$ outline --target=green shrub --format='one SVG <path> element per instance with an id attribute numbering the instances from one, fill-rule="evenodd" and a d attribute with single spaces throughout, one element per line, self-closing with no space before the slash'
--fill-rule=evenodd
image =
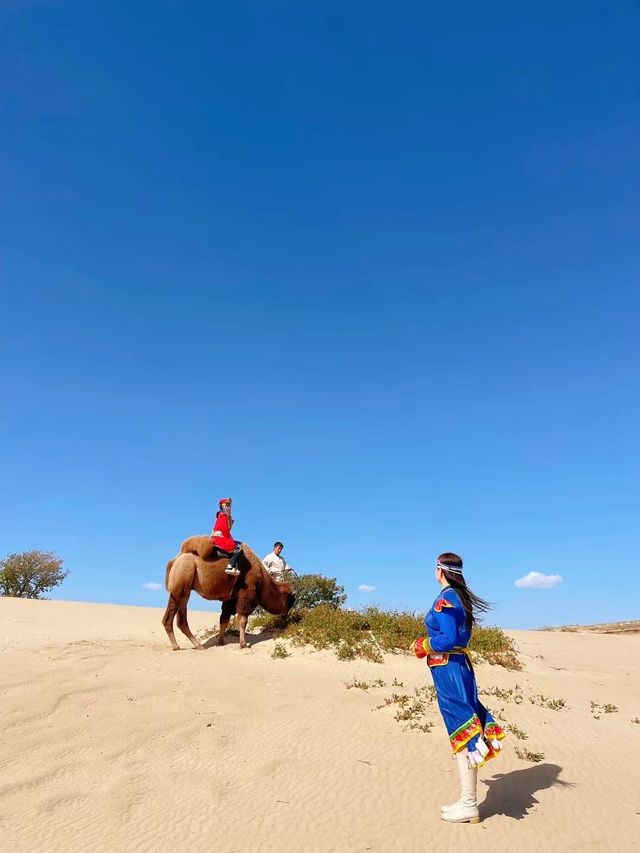
<path id="1" fill-rule="evenodd" d="M 433 722 L 427 718 L 436 696 L 435 689 L 431 684 L 415 689 L 413 697 L 404 693 L 400 694 L 394 693 L 384 699 L 382 703 L 371 710 L 379 710 L 396 705 L 394 719 L 403 724 L 403 731 L 414 730 L 429 734 L 433 727 Z"/>
<path id="2" fill-rule="evenodd" d="M 513 702 L 516 704 L 521 704 L 524 700 L 524 693 L 517 683 L 514 688 L 501 688 L 497 686 L 493 686 L 489 688 L 483 688 L 478 691 L 480 695 L 494 696 L 499 699 L 506 702 Z"/>
<path id="3" fill-rule="evenodd" d="M 309 609 L 292 611 L 287 617 L 258 614 L 251 618 L 251 626 L 275 632 L 298 646 L 310 645 L 317 649 L 332 649 L 340 660 L 351 660 L 361 658 L 375 662 L 383 662 L 383 653 L 395 653 L 408 650 L 412 642 L 419 636 L 426 634 L 422 617 L 413 613 L 397 611 L 384 611 L 372 606 L 359 610 L 344 610 L 329 603 L 321 603 Z M 474 658 L 515 670 L 522 668 L 514 643 L 500 628 L 476 626 L 469 646 L 474 654 Z"/>
<path id="4" fill-rule="evenodd" d="M 544 753 L 538 752 L 533 752 L 527 749 L 520 749 L 519 747 L 515 747 L 515 751 L 518 758 L 535 763 L 541 762 L 545 757 Z"/>
<path id="5" fill-rule="evenodd" d="M 14 597 L 37 599 L 42 598 L 44 593 L 60 585 L 69 573 L 62 568 L 63 560 L 59 558 L 52 552 L 32 551 L 10 554 L 0 561 L 0 595 Z"/>
<path id="6" fill-rule="evenodd" d="M 280 641 L 276 641 L 273 649 L 271 655 L 272 659 L 283 659 L 289 657 L 290 653 L 284 644 Z"/>
<path id="7" fill-rule="evenodd" d="M 559 711 L 566 707 L 565 700 L 560 698 L 554 699 L 547 697 L 542 694 L 529 695 L 529 700 L 532 704 L 547 708 L 551 710 Z"/>
<path id="8" fill-rule="evenodd" d="M 368 627 L 366 620 L 361 612 L 340 610 L 325 603 L 302 613 L 282 633 L 296 645 L 310 645 L 317 649 L 333 648 L 340 660 L 351 660 L 359 657 L 376 662 L 382 662 L 382 653 Z"/>
<path id="9" fill-rule="evenodd" d="M 520 740 L 524 740 L 528 739 L 528 735 L 525 731 L 514 724 L 508 724 L 506 728 L 508 732 L 513 734 L 516 738 Z"/>
<path id="10" fill-rule="evenodd" d="M 350 682 L 344 682 L 347 689 L 355 688 L 366 691 L 373 687 L 385 687 L 385 682 L 381 679 L 377 679 L 373 681 L 369 682 L 358 679 L 354 677 Z"/>
<path id="11" fill-rule="evenodd" d="M 335 608 L 339 607 L 345 602 L 347 597 L 343 586 L 338 584 L 336 578 L 329 578 L 319 574 L 305 574 L 295 576 L 292 582 L 296 599 L 295 609 L 300 611 L 314 608 L 321 605 L 328 605 Z"/>
<path id="12" fill-rule="evenodd" d="M 502 666 L 510 670 L 522 670 L 522 665 L 518 657 L 514 641 L 509 637 L 498 626 L 485 627 L 476 625 L 473 630 L 469 647 L 482 659 L 491 664 Z"/>

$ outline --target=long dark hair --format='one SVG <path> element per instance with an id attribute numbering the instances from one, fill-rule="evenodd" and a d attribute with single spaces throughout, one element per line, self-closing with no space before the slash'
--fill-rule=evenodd
<path id="1" fill-rule="evenodd" d="M 492 608 L 491 604 L 478 596 L 469 588 L 461 571 L 463 567 L 463 559 L 455 553 L 446 552 L 438 555 L 437 562 L 444 566 L 450 566 L 459 571 L 448 571 L 443 567 L 443 574 L 447 582 L 459 595 L 466 613 L 466 625 L 470 629 L 480 620 L 482 615 Z"/>

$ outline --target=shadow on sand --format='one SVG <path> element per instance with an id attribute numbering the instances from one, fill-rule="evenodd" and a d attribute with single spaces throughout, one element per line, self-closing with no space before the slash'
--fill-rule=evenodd
<path id="1" fill-rule="evenodd" d="M 503 774 L 498 774 L 489 779 L 478 780 L 488 787 L 486 799 L 480 804 L 480 812 L 483 820 L 496 815 L 504 815 L 519 820 L 525 818 L 529 810 L 539 803 L 535 796 L 537 792 L 554 786 L 567 787 L 574 787 L 573 783 L 566 782 L 558 778 L 563 768 L 547 763 Z"/>
<path id="2" fill-rule="evenodd" d="M 247 644 L 250 647 L 273 638 L 273 634 L 265 631 L 253 634 L 251 634 L 247 631 L 245 635 Z M 239 632 L 235 629 L 231 629 L 226 632 L 224 645 L 239 645 Z M 205 649 L 209 649 L 217 646 L 218 640 L 218 635 L 216 634 L 202 643 Z"/>

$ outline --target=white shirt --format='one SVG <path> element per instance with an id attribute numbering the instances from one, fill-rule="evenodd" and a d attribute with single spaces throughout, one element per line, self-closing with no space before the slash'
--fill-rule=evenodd
<path id="1" fill-rule="evenodd" d="M 286 570 L 291 568 L 283 557 L 278 555 L 274 552 L 271 552 L 263 558 L 262 562 L 273 577 L 277 580 L 284 580 Z"/>

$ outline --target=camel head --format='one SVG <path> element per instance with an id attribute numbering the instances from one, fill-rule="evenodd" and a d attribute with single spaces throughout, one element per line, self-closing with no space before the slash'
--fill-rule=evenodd
<path id="1" fill-rule="evenodd" d="M 283 598 L 285 608 L 283 612 L 286 616 L 295 603 L 295 596 L 291 584 L 286 582 L 277 582 L 277 585 Z"/>

